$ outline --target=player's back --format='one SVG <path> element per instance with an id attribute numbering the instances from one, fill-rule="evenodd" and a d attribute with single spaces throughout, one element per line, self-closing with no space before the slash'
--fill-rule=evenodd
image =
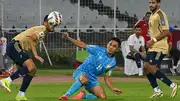
<path id="1" fill-rule="evenodd" d="M 166 15 L 163 11 L 159 9 L 158 11 L 151 15 L 150 19 L 149 20 L 149 25 L 150 35 L 151 39 L 152 39 L 160 35 L 163 30 L 168 30 L 169 28 L 168 20 Z M 149 51 L 161 52 L 165 54 L 167 54 L 168 50 L 167 37 L 157 42 L 150 48 L 149 47 Z"/>
<path id="2" fill-rule="evenodd" d="M 95 55 L 90 54 L 87 58 L 83 63 L 83 64 L 78 67 L 77 70 L 80 70 L 84 72 L 89 76 L 93 77 L 93 79 L 96 79 L 96 76 L 98 76 L 104 73 L 108 70 L 114 67 L 112 66 L 115 66 L 116 62 L 115 56 L 111 57 L 107 55 L 106 49 L 101 47 L 97 47 L 96 50 L 97 54 Z"/>
<path id="3" fill-rule="evenodd" d="M 39 41 L 39 40 L 45 36 L 44 33 L 45 29 L 46 30 L 45 26 L 41 25 L 43 26 L 35 26 L 28 29 L 22 32 L 13 38 L 14 40 L 18 40 L 20 42 L 22 49 L 29 51 L 27 50 L 31 49 L 29 43 L 32 42 L 30 43 L 36 45 Z M 37 38 L 37 40 L 35 41 L 31 41 L 31 38 L 30 37 L 34 34 L 36 34 Z"/>

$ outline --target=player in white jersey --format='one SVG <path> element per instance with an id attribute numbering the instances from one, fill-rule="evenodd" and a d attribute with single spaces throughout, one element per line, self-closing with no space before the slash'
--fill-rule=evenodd
<path id="1" fill-rule="evenodd" d="M 143 71 L 142 67 L 141 60 L 143 60 L 143 56 L 144 58 L 146 53 L 145 48 L 144 38 L 141 36 L 141 26 L 137 25 L 139 26 L 135 26 L 135 34 L 131 34 L 133 35 L 129 36 L 128 41 L 128 43 L 130 50 L 127 56 L 126 56 L 127 58 L 135 61 L 137 65 L 139 72 L 139 76 L 142 76 L 143 75 Z"/>

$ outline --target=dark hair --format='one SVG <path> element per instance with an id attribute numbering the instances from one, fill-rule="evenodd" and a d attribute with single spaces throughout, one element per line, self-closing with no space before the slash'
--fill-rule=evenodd
<path id="1" fill-rule="evenodd" d="M 160 0 L 155 0 L 159 3 L 162 1 Z"/>
<path id="2" fill-rule="evenodd" d="M 110 41 L 113 40 L 117 42 L 119 47 L 120 47 L 121 43 L 120 39 L 116 37 L 112 37 L 110 40 Z"/>
<path id="3" fill-rule="evenodd" d="M 145 16 L 147 16 L 149 13 L 151 16 L 151 12 L 146 12 Z"/>
<path id="4" fill-rule="evenodd" d="M 44 18 L 44 22 L 48 20 L 48 16 L 47 14 Z"/>
<path id="5" fill-rule="evenodd" d="M 133 28 L 141 28 L 141 26 L 139 25 L 137 25 Z"/>

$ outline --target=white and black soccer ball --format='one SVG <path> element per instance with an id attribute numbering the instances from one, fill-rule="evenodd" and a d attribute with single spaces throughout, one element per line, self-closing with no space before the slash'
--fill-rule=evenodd
<path id="1" fill-rule="evenodd" d="M 62 14 L 57 11 L 55 11 L 51 12 L 48 16 L 48 22 L 50 25 L 57 26 L 61 24 L 62 22 Z"/>

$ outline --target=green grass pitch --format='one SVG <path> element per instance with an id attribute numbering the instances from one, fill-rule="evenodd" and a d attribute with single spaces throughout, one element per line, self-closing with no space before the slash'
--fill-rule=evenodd
<path id="1" fill-rule="evenodd" d="M 126 82 L 125 82 L 118 81 L 114 82 L 114 87 L 120 88 L 124 93 L 121 95 L 114 95 L 106 86 L 102 81 L 101 84 L 105 89 L 107 96 L 108 99 L 106 100 L 105 101 L 180 101 L 180 93 L 174 98 L 173 99 L 169 97 L 171 92 L 171 89 L 167 86 L 164 84 L 160 82 L 158 82 L 162 91 L 164 92 L 164 97 L 163 97 L 159 99 L 150 99 L 149 96 L 151 96 L 153 92 L 153 91 L 151 88 L 149 83 L 145 81 L 139 82 L 130 82 L 132 81 Z M 30 101 L 58 101 L 59 96 L 63 95 L 68 89 L 71 85 L 72 82 L 62 83 L 33 83 L 32 81 L 31 85 L 27 91 L 26 96 L 29 100 Z M 11 86 L 12 92 L 10 93 L 4 92 L 3 89 L 0 89 L 0 101 L 14 101 L 15 97 L 18 92 L 20 86 L 19 84 L 15 84 Z M 49 75 L 55 75 L 55 73 L 57 73 L 61 79 L 61 76 L 59 72 L 64 72 L 61 70 L 40 70 L 38 75 L 44 76 L 45 74 L 45 73 Z M 180 84 L 179 77 L 177 76 L 178 77 L 170 77 L 177 80 L 175 81 Z M 69 71 L 67 70 L 64 71 L 68 71 L 68 75 L 72 73 L 72 70 Z M 97 100 L 99 101 L 103 101 L 105 100 Z M 85 100 L 83 101 L 87 101 L 89 100 Z"/>

